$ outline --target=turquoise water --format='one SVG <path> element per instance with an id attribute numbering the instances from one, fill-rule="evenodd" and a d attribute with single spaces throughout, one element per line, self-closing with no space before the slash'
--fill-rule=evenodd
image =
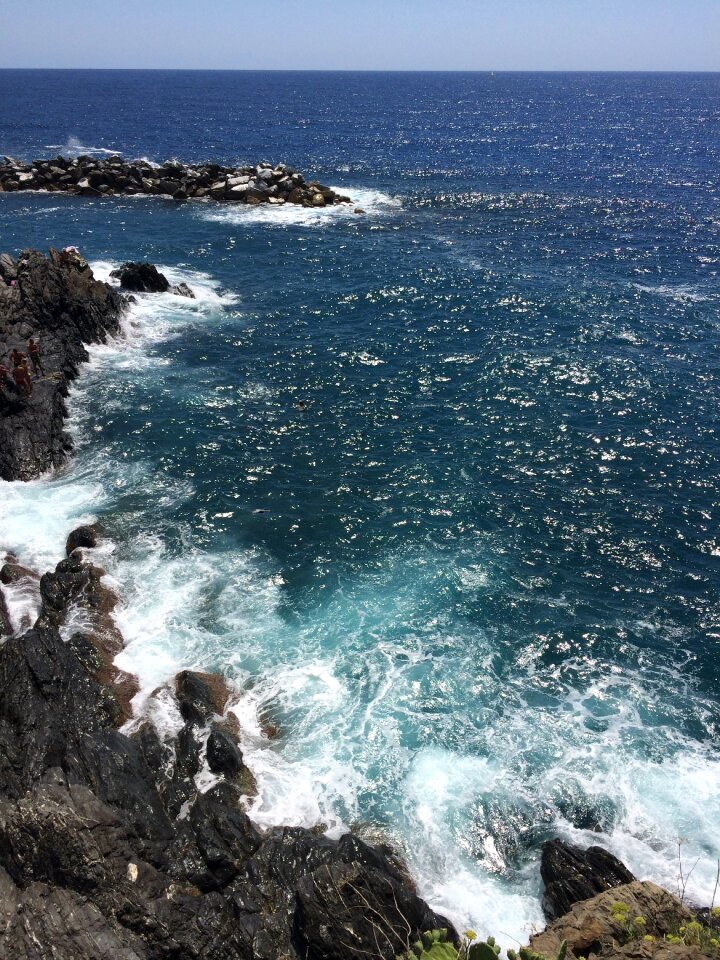
<path id="1" fill-rule="evenodd" d="M 549 835 L 605 844 L 639 874 L 675 887 L 678 837 L 693 896 L 710 900 L 719 850 L 718 661 L 718 309 L 720 305 L 720 78 L 713 75 L 462 75 L 63 73 L 2 71 L 0 75 L 0 150 L 23 158 L 91 148 L 153 159 L 286 160 L 350 194 L 363 211 L 250 210 L 142 199 L 99 201 L 40 194 L 0 195 L 1 248 L 77 244 L 103 277 L 123 259 L 148 258 L 197 289 L 198 301 L 139 296 L 119 341 L 96 349 L 70 400 L 77 455 L 70 468 L 33 484 L 3 484 L 0 544 L 41 565 L 58 561 L 68 529 L 82 517 L 101 517 L 114 538 L 101 557 L 124 600 L 118 618 L 129 643 L 119 662 L 142 677 L 137 711 L 151 710 L 164 730 L 177 723 L 171 703 L 146 698 L 181 667 L 222 670 L 237 686 L 246 755 L 261 788 L 252 812 L 259 823 L 323 823 L 336 832 L 350 825 L 401 845 L 424 894 L 458 921 L 509 940 L 540 924 L 538 850 Z"/>

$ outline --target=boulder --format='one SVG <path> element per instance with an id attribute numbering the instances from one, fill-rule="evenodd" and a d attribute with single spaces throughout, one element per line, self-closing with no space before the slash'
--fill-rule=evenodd
<path id="1" fill-rule="evenodd" d="M 574 903 L 588 899 L 606 890 L 632 882 L 635 878 L 623 863 L 603 848 L 594 845 L 584 850 L 556 838 L 543 844 L 541 860 L 541 874 L 545 887 L 542 903 L 544 914 L 550 921 L 568 912 Z"/>
<path id="2" fill-rule="evenodd" d="M 0 569 L 0 583 L 7 585 L 14 584 L 26 579 L 39 580 L 39 576 L 36 572 L 13 561 L 6 561 Z"/>
<path id="3" fill-rule="evenodd" d="M 119 279 L 121 288 L 135 292 L 167 292 L 170 287 L 169 281 L 153 264 L 146 262 L 127 262 L 121 267 L 111 272 L 111 277 Z"/>
<path id="4" fill-rule="evenodd" d="M 173 294 L 191 299 L 195 299 L 195 295 L 192 289 L 184 282 L 182 282 L 172 287 L 171 291 Z"/>
<path id="5" fill-rule="evenodd" d="M 82 525 L 73 530 L 69 535 L 66 542 L 66 555 L 69 556 L 76 548 L 94 548 L 102 537 L 105 531 L 104 527 L 99 523 L 95 523 L 88 525 Z"/>
<path id="6" fill-rule="evenodd" d="M 183 719 L 188 722 L 200 724 L 204 724 L 210 721 L 215 713 L 222 714 L 224 704 L 218 709 L 218 700 L 216 694 L 211 685 L 209 675 L 186 670 L 181 672 L 176 676 L 175 691 Z"/>
<path id="7" fill-rule="evenodd" d="M 210 770 L 216 773 L 221 773 L 231 778 L 239 773 L 243 765 L 243 759 L 241 751 L 235 740 L 226 731 L 221 729 L 217 724 L 213 724 L 207 741 L 206 752 L 207 759 Z"/>

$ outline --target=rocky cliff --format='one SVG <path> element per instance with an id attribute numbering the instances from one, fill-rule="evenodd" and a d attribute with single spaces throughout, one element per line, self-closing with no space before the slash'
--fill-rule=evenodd
<path id="1" fill-rule="evenodd" d="M 85 345 L 101 341 L 118 330 L 123 304 L 123 298 L 108 285 L 95 280 L 89 266 L 80 256 L 51 250 L 49 258 L 35 250 L 25 250 L 16 261 L 7 254 L 0 255 L 0 364 L 6 372 L 0 371 L 0 478 L 29 480 L 62 463 L 71 448 L 71 442 L 63 427 L 66 414 L 65 401 L 70 381 L 77 376 L 79 365 L 89 357 Z M 28 360 L 31 377 L 31 392 L 16 388 L 13 378 L 12 350 L 18 350 Z M 27 351 L 30 337 L 37 341 L 42 374 L 35 374 Z"/>

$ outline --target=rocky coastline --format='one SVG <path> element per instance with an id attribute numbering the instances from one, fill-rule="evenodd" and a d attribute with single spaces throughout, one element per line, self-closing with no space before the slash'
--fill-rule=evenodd
<path id="1" fill-rule="evenodd" d="M 0 254 L 0 367 L 0 470 L 0 478 L 6 480 L 30 480 L 63 463 L 71 449 L 71 441 L 64 428 L 66 413 L 65 400 L 70 382 L 77 376 L 80 364 L 88 359 L 86 344 L 97 343 L 118 332 L 125 301 L 121 295 L 107 284 L 96 281 L 87 263 L 79 255 L 52 249 L 48 257 L 35 250 L 22 251 L 17 260 L 7 254 Z M 13 379 L 13 350 L 26 355 L 30 337 L 40 344 L 40 361 L 45 374 L 33 381 L 30 394 L 17 389 Z"/>
<path id="2" fill-rule="evenodd" d="M 0 957 L 81 960 L 157 958 L 235 958 L 394 957 L 425 929 L 449 925 L 418 897 L 404 867 L 391 851 L 371 847 L 350 834 L 335 842 L 316 831 L 283 827 L 260 833 L 242 806 L 255 789 L 253 779 L 243 760 L 235 717 L 229 710 L 234 694 L 222 677 L 185 671 L 152 696 L 172 700 L 180 729 L 166 742 L 150 722 L 130 722 L 137 681 L 113 665 L 123 641 L 111 614 L 119 599 L 106 585 L 90 553 L 105 534 L 98 524 L 70 532 L 65 557 L 52 572 L 31 571 L 7 555 L 0 565 Z M 37 337 L 46 374 L 35 379 L 29 397 L 8 383 L 0 389 L 0 468 L 4 480 L 27 480 L 64 461 L 71 446 L 63 428 L 67 388 L 87 354 L 85 345 L 117 332 L 126 301 L 111 286 L 97 281 L 77 251 L 51 251 L 48 258 L 34 250 L 0 258 L 0 348 L 5 356 Z M 12 622 L 6 597 L 24 586 L 37 594 L 40 612 L 30 628 Z M 167 288 L 162 275 L 148 265 L 129 264 L 120 270 L 119 282 L 129 289 Z"/>
<path id="3" fill-rule="evenodd" d="M 282 827 L 260 832 L 245 811 L 256 787 L 240 748 L 233 703 L 238 694 L 223 677 L 185 670 L 151 695 L 150 702 L 169 704 L 178 720 L 174 733 L 163 738 L 149 720 L 132 716 L 137 680 L 114 665 L 124 642 L 112 616 L 119 597 L 108 587 L 94 551 L 106 534 L 96 523 L 69 532 L 65 556 L 52 571 L 32 571 L 10 556 L 0 557 L 0 960 L 232 960 L 390 960 L 410 950 L 424 931 L 445 928 L 457 943 L 457 931 L 418 897 L 403 862 L 386 846 L 371 847 L 351 833 L 333 841 L 319 831 Z M 77 251 L 50 251 L 49 258 L 29 249 L 16 258 L 0 255 L 0 350 L 7 354 L 37 337 L 45 370 L 27 397 L 11 385 L 0 387 L 0 477 L 27 481 L 62 463 L 71 448 L 63 427 L 68 386 L 87 356 L 86 345 L 116 333 L 127 301 L 114 288 L 98 281 Z M 582 851 L 559 840 L 544 845 L 541 868 L 547 929 L 530 940 L 533 953 L 555 958 L 566 947 L 568 957 L 623 957 L 629 960 L 701 960 L 700 946 L 667 938 L 680 924 L 693 922 L 686 905 L 651 883 L 637 881 L 619 861 L 598 846 Z M 117 277 L 125 289 L 169 291 L 166 279 L 148 264 L 125 264 Z M 36 595 L 38 614 L 32 623 L 13 623 L 8 598 L 22 588 Z M 629 916 L 642 933 L 629 937 Z"/>
<path id="4" fill-rule="evenodd" d="M 253 165 L 231 167 L 213 163 L 185 164 L 172 160 L 156 165 L 143 160 L 127 161 L 119 156 L 100 158 L 85 155 L 74 158 L 60 156 L 24 163 L 5 156 L 0 163 L 0 192 L 34 191 L 60 192 L 89 197 L 132 196 L 162 196 L 179 201 L 203 199 L 220 203 L 281 206 L 286 203 L 315 208 L 352 203 L 351 199 L 316 181 L 307 181 L 303 175 L 285 164 L 274 165 L 263 162 Z"/>

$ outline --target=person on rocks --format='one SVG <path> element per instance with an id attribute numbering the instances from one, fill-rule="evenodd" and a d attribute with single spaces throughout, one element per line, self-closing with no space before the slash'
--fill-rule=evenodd
<path id="1" fill-rule="evenodd" d="M 11 356 L 12 362 L 14 367 L 21 365 L 23 360 L 25 359 L 25 355 L 21 351 L 16 348 L 13 348 Z"/>
<path id="2" fill-rule="evenodd" d="M 28 397 L 32 394 L 32 381 L 26 364 L 21 363 L 14 365 L 13 376 L 18 394 Z"/>
<path id="3" fill-rule="evenodd" d="M 33 369 L 37 376 L 45 376 L 45 371 L 40 357 L 39 346 L 33 337 L 28 342 L 28 354 L 32 363 Z"/>

